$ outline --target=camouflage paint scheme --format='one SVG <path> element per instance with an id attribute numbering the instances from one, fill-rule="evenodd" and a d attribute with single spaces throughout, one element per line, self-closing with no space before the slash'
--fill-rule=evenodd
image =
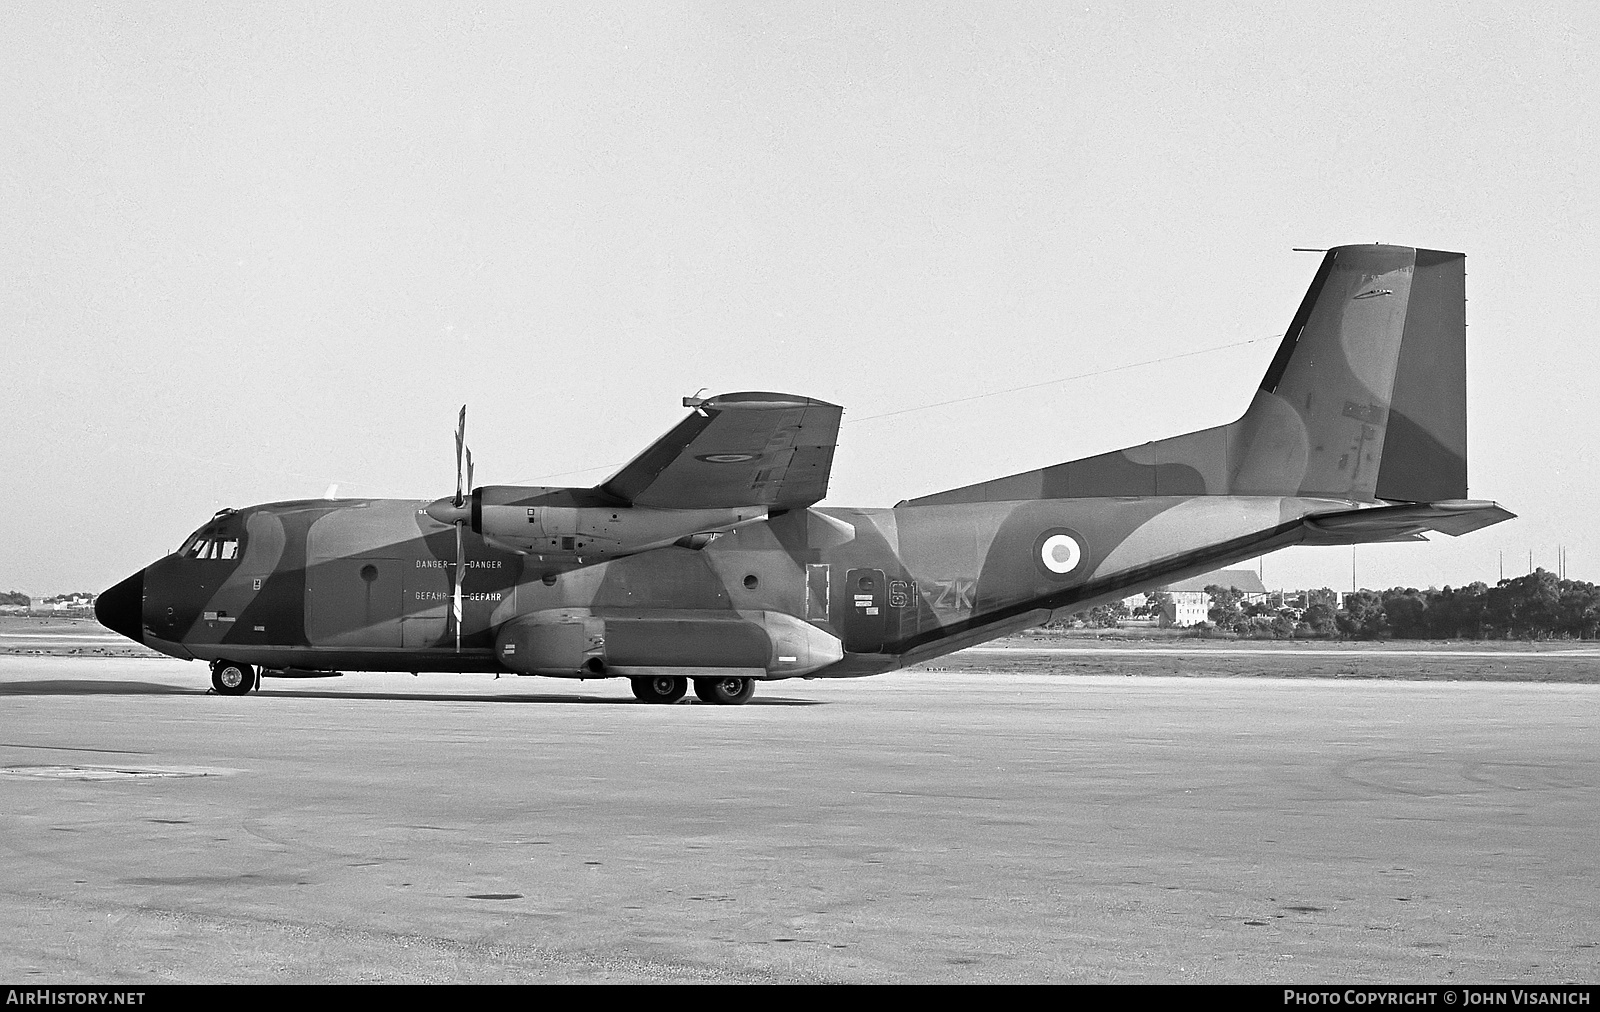
<path id="1" fill-rule="evenodd" d="M 465 500 L 318 500 L 275 503 L 219 513 L 180 550 L 106 592 L 98 609 L 103 623 L 172 656 L 284 669 L 499 671 L 560 676 L 787 678 L 861 676 L 912 664 L 1105 602 L 1286 546 L 1422 539 L 1426 530 L 1458 535 L 1513 516 L 1493 503 L 1466 500 L 1464 258 L 1459 254 L 1390 246 L 1347 246 L 1328 251 L 1252 403 L 1237 422 L 875 509 L 822 508 L 841 410 L 822 401 L 765 392 L 685 399 L 693 414 L 612 479 L 594 489 L 487 487 Z M 458 528 L 463 546 L 459 650 L 453 613 Z"/>

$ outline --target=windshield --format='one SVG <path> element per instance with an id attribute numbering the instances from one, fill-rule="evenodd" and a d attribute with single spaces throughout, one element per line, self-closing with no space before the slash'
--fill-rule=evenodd
<path id="1" fill-rule="evenodd" d="M 185 541 L 176 554 L 185 558 L 211 560 L 230 560 L 237 558 L 240 547 L 240 540 L 236 534 L 218 528 L 216 524 L 212 523 L 195 532 Z"/>

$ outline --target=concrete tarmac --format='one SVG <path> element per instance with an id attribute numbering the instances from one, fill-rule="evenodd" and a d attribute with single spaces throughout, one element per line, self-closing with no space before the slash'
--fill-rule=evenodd
<path id="1" fill-rule="evenodd" d="M 265 692 L 240 699 L 208 695 L 204 666 L 153 658 L 0 656 L 0 979 L 21 983 L 202 981 L 329 982 L 665 981 L 1540 982 L 1600 980 L 1600 685 L 1079 676 L 908 671 L 855 681 L 767 683 L 747 707 L 636 704 L 621 680 L 577 683 L 480 675 L 356 675 L 317 681 L 267 680 Z"/>

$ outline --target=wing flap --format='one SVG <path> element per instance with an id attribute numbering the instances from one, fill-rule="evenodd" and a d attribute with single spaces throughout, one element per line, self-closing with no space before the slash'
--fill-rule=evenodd
<path id="1" fill-rule="evenodd" d="M 685 509 L 729 508 L 748 506 L 789 509 L 811 505 L 825 497 L 842 413 L 840 406 L 809 398 L 765 392 L 744 392 L 685 402 L 695 412 L 598 488 L 606 494 L 640 506 Z"/>

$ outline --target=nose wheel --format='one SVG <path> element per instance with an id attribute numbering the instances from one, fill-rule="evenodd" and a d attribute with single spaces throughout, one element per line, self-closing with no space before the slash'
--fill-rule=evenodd
<path id="1" fill-rule="evenodd" d="M 733 677 L 699 678 L 694 680 L 694 688 L 697 696 L 702 702 L 726 705 L 735 705 L 744 703 L 753 696 L 755 680 L 751 678 Z"/>
<path id="2" fill-rule="evenodd" d="M 224 660 L 213 661 L 211 668 L 212 687 L 219 695 L 245 695 L 257 686 L 257 674 L 249 664 Z"/>

